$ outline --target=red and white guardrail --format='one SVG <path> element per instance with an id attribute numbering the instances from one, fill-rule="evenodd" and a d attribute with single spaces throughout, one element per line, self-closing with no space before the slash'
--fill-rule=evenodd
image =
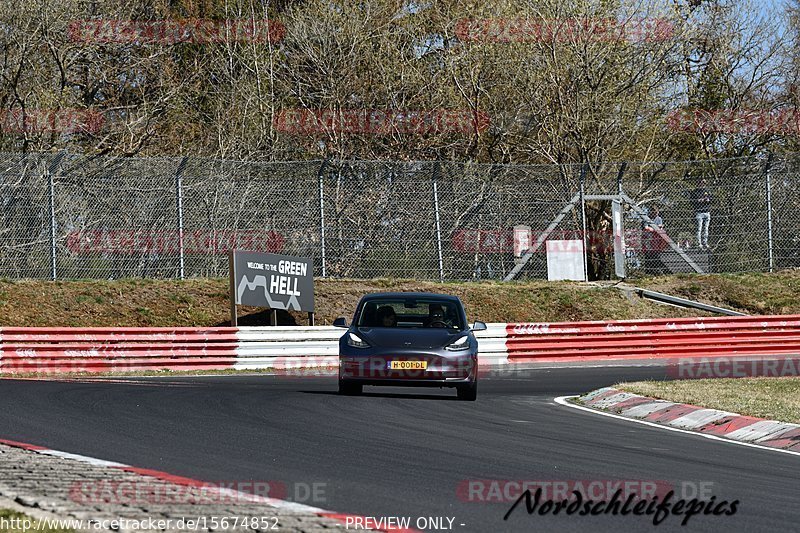
<path id="1" fill-rule="evenodd" d="M 508 324 L 506 344 L 510 362 L 537 361 L 600 361 L 606 359 L 637 359 L 736 356 L 743 355 L 769 355 L 800 354 L 800 315 L 771 316 L 738 316 L 609 321 L 539 324 Z"/>
<path id="2" fill-rule="evenodd" d="M 337 366 L 338 340 L 344 330 L 328 326 L 307 327 L 117 328 L 22 328 L 0 327 L 0 374 L 128 371 L 145 370 L 254 369 L 271 368 L 283 370 Z M 560 323 L 491 323 L 486 331 L 478 332 L 480 365 L 490 365 L 530 362 L 580 361 L 758 355 L 800 354 L 800 315 L 779 316 L 690 318 Z"/>
<path id="3" fill-rule="evenodd" d="M 41 373 L 115 372 L 168 369 L 173 370 L 263 369 L 290 370 L 294 369 L 334 367 L 338 365 L 338 341 L 344 330 L 330 326 L 302 327 L 137 328 L 76 328 L 58 327 L 36 328 L 0 327 L 0 373 L 9 374 Z M 505 348 L 506 324 L 491 324 L 487 331 L 479 332 L 482 364 L 504 364 L 507 359 Z"/>

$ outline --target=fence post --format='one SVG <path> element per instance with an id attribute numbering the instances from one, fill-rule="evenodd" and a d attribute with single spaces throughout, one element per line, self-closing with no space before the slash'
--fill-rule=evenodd
<path id="1" fill-rule="evenodd" d="M 55 281 L 57 277 L 57 225 L 55 209 L 55 196 L 54 175 L 57 173 L 63 159 L 67 153 L 65 150 L 57 154 L 49 166 L 47 171 L 48 181 L 48 193 L 50 221 L 50 254 L 51 280 Z"/>
<path id="2" fill-rule="evenodd" d="M 177 214 L 179 253 L 179 276 L 181 280 L 185 279 L 184 230 L 183 205 L 182 188 L 182 175 L 188 161 L 188 157 L 184 156 L 178 166 L 175 175 Z"/>
<path id="3" fill-rule="evenodd" d="M 587 240 L 587 224 L 585 206 L 585 181 L 588 167 L 588 163 L 584 163 L 581 168 L 580 173 L 580 181 L 579 198 L 581 209 L 582 232 L 583 250 L 583 259 L 584 273 L 585 277 L 584 281 L 588 281 L 588 264 L 587 257 L 588 253 Z"/>
<path id="4" fill-rule="evenodd" d="M 768 249 L 769 272 L 773 272 L 774 268 L 773 233 L 772 205 L 771 180 L 771 175 L 770 171 L 774 153 L 770 152 L 766 163 L 764 172 L 765 176 L 767 210 Z"/>
<path id="5" fill-rule="evenodd" d="M 617 176 L 617 191 L 619 195 L 623 195 L 623 176 L 626 171 L 628 163 L 626 161 L 621 163 Z"/>
<path id="6" fill-rule="evenodd" d="M 441 234 L 440 218 L 438 192 L 438 176 L 440 168 L 440 164 L 437 160 L 434 164 L 432 176 L 433 194 L 435 217 L 435 224 L 437 240 L 438 260 L 439 276 L 440 282 L 444 282 L 443 261 L 442 243 Z"/>
<path id="7" fill-rule="evenodd" d="M 318 172 L 319 203 L 320 217 L 320 229 L 321 251 L 321 262 L 322 278 L 326 277 L 326 244 L 325 223 L 324 200 L 324 170 L 328 164 L 329 159 L 325 159 L 322 163 Z"/>

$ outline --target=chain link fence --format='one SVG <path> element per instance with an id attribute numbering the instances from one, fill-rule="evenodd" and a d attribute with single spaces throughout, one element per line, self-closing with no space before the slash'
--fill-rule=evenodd
<path id="1" fill-rule="evenodd" d="M 442 280 L 506 279 L 514 270 L 514 279 L 547 278 L 547 259 L 544 245 L 522 256 L 515 248 L 514 226 L 529 226 L 532 242 L 548 239 L 585 239 L 590 276 L 600 278 L 614 276 L 610 197 L 624 199 L 627 276 L 680 272 L 730 272 L 759 271 L 800 266 L 800 207 L 799 158 L 792 156 L 771 159 L 758 157 L 689 162 L 576 165 L 503 165 L 433 162 L 314 161 L 266 163 L 184 158 L 123 158 L 62 153 L 48 154 L 0 154 L 0 201 L 3 205 L 0 232 L 0 276 L 8 278 L 99 279 L 134 277 L 178 278 L 227 276 L 227 252 L 233 248 L 313 257 L 317 276 L 357 278 L 391 277 Z M 708 238 L 698 231 L 699 209 L 709 213 Z M 647 231 L 651 221 L 662 223 L 667 240 Z M 698 208 L 698 190 L 709 200 Z"/>

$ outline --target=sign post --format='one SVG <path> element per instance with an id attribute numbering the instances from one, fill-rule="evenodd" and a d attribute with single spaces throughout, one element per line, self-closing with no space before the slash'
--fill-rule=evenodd
<path id="1" fill-rule="evenodd" d="M 235 327 L 238 326 L 238 317 L 236 300 L 235 296 L 236 292 L 236 280 L 235 269 L 234 250 L 230 250 L 228 253 L 229 259 L 229 296 L 231 320 L 231 326 Z"/>
<path id="2" fill-rule="evenodd" d="M 313 259 L 255 252 L 230 251 L 229 258 L 230 292 L 231 312 L 231 325 L 236 326 L 238 322 L 236 305 L 264 307 L 271 309 L 271 325 L 277 325 L 277 310 L 308 311 L 309 324 L 314 326 L 314 304 Z"/>

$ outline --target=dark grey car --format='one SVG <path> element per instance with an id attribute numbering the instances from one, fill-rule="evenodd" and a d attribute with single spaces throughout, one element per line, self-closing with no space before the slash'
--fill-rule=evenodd
<path id="1" fill-rule="evenodd" d="M 339 343 L 339 391 L 343 394 L 361 394 L 364 385 L 456 387 L 459 399 L 475 401 L 477 392 L 477 371 L 478 343 L 473 332 L 487 329 L 483 322 L 476 321 L 473 327 L 469 327 L 463 306 L 458 297 L 431 293 L 395 293 L 372 293 L 362 298 L 355 312 L 352 324 L 348 327 L 345 318 L 337 318 L 333 325 L 348 328 Z"/>

